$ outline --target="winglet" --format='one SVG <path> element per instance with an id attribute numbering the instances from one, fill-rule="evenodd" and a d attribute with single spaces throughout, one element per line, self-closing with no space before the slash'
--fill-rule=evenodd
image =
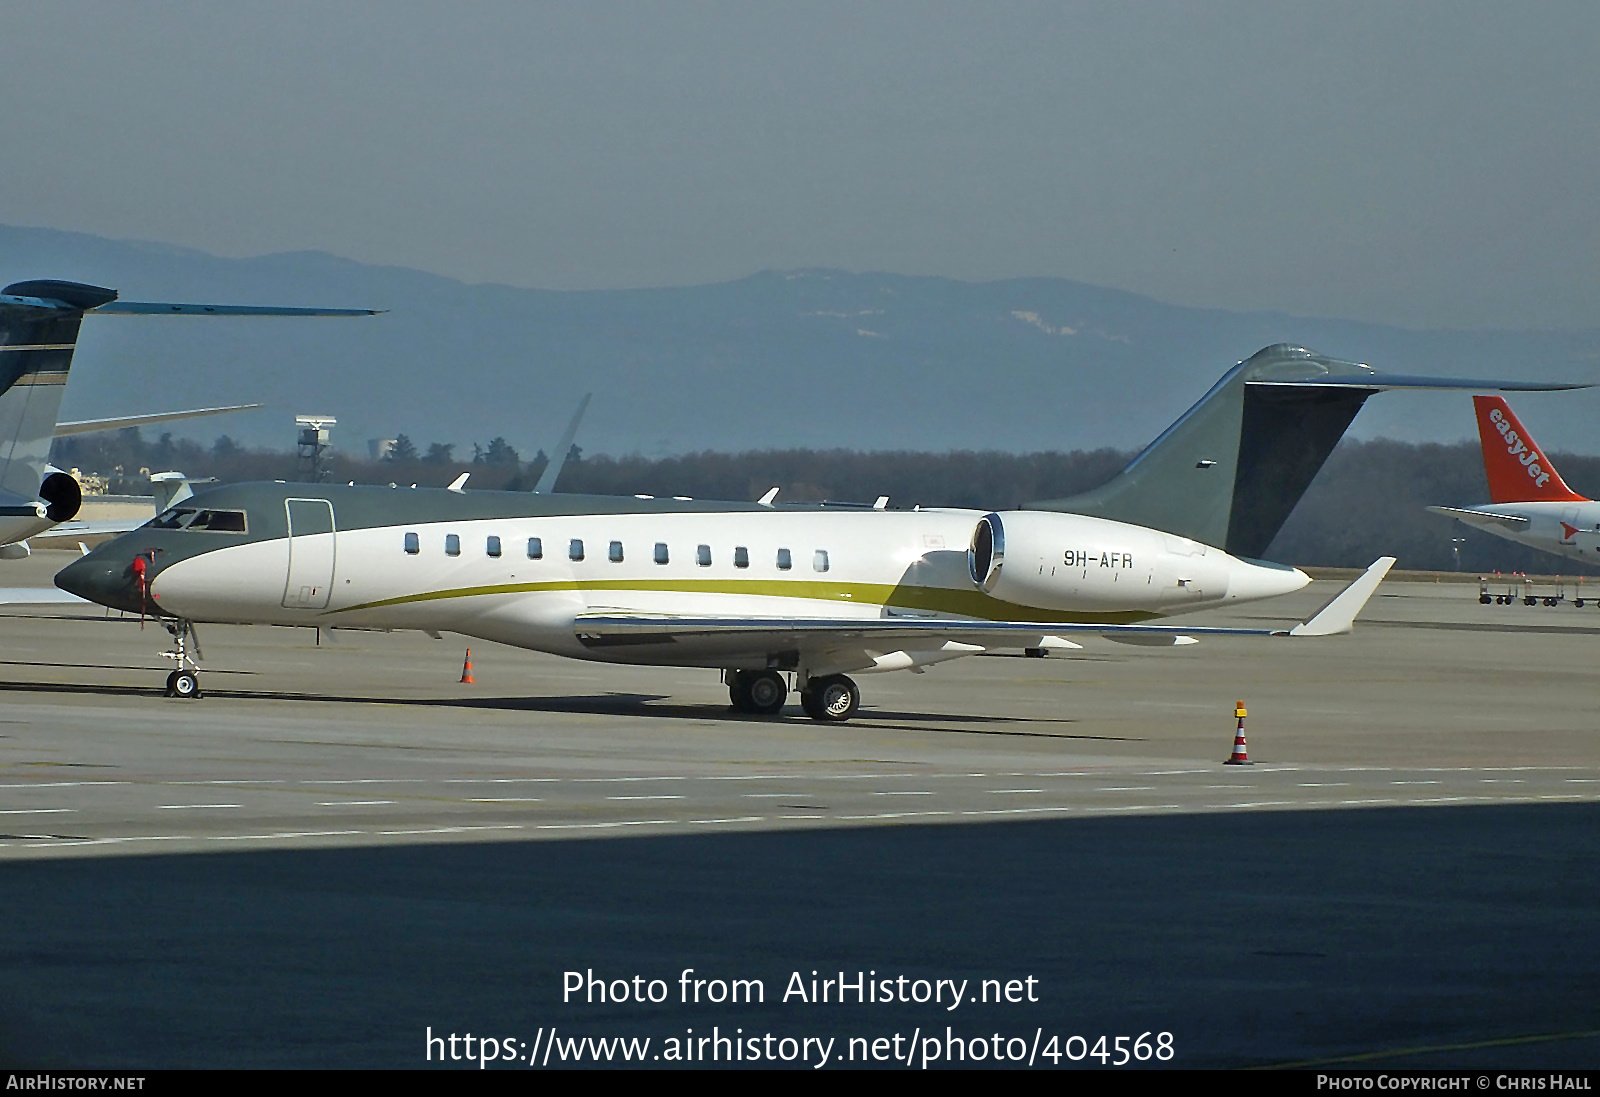
<path id="1" fill-rule="evenodd" d="M 580 401 L 559 443 L 551 455 L 549 462 L 539 480 L 533 489 L 533 493 L 549 493 L 554 491 L 556 482 L 571 451 L 572 444 L 591 397 L 593 393 L 586 393 Z"/>
<path id="2" fill-rule="evenodd" d="M 773 506 L 775 498 L 779 493 L 780 487 L 774 486 L 761 496 L 757 502 L 761 505 L 769 508 Z"/>
<path id="3" fill-rule="evenodd" d="M 1342 591 L 1318 613 L 1308 620 L 1288 631 L 1289 636 L 1323 636 L 1351 632 L 1354 620 L 1396 561 L 1395 557 L 1381 557 L 1368 567 L 1364 573 Z"/>
<path id="4" fill-rule="evenodd" d="M 470 472 L 463 472 L 447 486 L 447 490 L 458 493 L 464 493 L 464 486 L 471 474 Z"/>

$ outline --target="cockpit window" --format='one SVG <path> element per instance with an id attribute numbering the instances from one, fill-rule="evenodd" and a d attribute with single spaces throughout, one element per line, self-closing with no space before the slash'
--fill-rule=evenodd
<path id="1" fill-rule="evenodd" d="M 184 528 L 198 512 L 191 508 L 170 508 L 154 519 L 151 524 L 153 528 L 171 529 Z"/>
<path id="2" fill-rule="evenodd" d="M 157 516 L 150 524 L 153 528 L 195 530 L 243 533 L 247 531 L 246 511 L 200 509 L 189 507 L 173 507 Z"/>
<path id="3" fill-rule="evenodd" d="M 246 531 L 246 513 L 242 511 L 216 510 L 201 510 L 186 528 L 193 530 L 204 530 L 242 533 Z"/>

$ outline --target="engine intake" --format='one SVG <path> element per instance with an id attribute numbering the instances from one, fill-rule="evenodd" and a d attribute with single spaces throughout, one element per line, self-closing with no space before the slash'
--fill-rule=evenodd
<path id="1" fill-rule="evenodd" d="M 63 472 L 54 472 L 45 477 L 40 487 L 39 498 L 47 504 L 46 516 L 51 522 L 60 523 L 72 519 L 80 510 L 82 499 L 82 489 L 75 477 Z"/>
<path id="2" fill-rule="evenodd" d="M 969 573 L 973 582 L 987 593 L 992 591 L 999 577 L 1005 556 L 1005 537 L 1003 524 L 998 513 L 991 513 L 984 516 L 975 527 L 969 548 Z"/>

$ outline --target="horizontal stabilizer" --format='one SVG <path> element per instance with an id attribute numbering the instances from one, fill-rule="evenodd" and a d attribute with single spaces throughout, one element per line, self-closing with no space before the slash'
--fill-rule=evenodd
<path id="1" fill-rule="evenodd" d="M 1376 391 L 1405 390 L 1469 390 L 1480 392 L 1487 390 L 1528 392 L 1561 391 L 1595 387 L 1593 382 L 1557 382 L 1454 378 L 1372 373 L 1365 376 L 1331 376 L 1302 380 L 1250 380 L 1247 385 L 1305 388 L 1353 388 Z"/>
<path id="2" fill-rule="evenodd" d="M 93 309 L 97 315 L 203 315 L 230 316 L 292 316 L 299 317 L 322 316 L 355 316 L 378 315 L 388 310 L 318 308 L 320 307 L 290 307 L 116 301 Z"/>
<path id="3" fill-rule="evenodd" d="M 1381 557 L 1368 567 L 1364 573 L 1341 592 L 1318 613 L 1307 621 L 1288 631 L 1290 636 L 1323 636 L 1350 632 L 1355 619 L 1397 560 L 1393 557 Z"/>
<path id="4" fill-rule="evenodd" d="M 1475 526 L 1486 527 L 1497 524 L 1513 528 L 1527 527 L 1529 519 L 1521 515 L 1498 514 L 1479 510 L 1438 506 L 1429 506 L 1425 508 L 1430 512 L 1462 521 Z"/>
<path id="5" fill-rule="evenodd" d="M 184 410 L 166 413 L 154 413 L 115 418 L 62 422 L 57 423 L 54 432 L 56 437 L 78 435 L 123 428 L 134 427 L 243 410 L 250 410 L 264 407 L 259 403 Z"/>

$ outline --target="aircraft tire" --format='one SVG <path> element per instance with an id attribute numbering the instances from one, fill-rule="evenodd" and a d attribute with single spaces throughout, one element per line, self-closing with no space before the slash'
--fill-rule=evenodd
<path id="1" fill-rule="evenodd" d="M 855 715 L 859 707 L 860 698 L 858 688 L 851 679 L 843 675 L 833 675 L 811 681 L 802 695 L 802 704 L 808 716 L 821 722 L 846 722 Z"/>
<path id="2" fill-rule="evenodd" d="M 742 675 L 742 690 L 746 711 L 764 715 L 774 715 L 781 711 L 787 699 L 788 689 L 782 675 L 775 671 L 770 670 Z"/>
<path id="3" fill-rule="evenodd" d="M 170 695 L 182 699 L 197 699 L 202 696 L 197 675 L 189 671 L 180 671 L 174 673 L 170 680 Z"/>

